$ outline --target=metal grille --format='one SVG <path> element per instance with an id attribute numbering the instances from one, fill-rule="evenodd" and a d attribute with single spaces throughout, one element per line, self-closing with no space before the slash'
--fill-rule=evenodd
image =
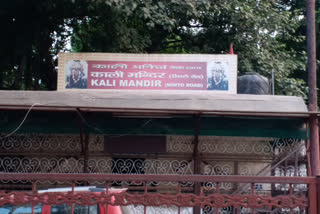
<path id="1" fill-rule="evenodd" d="M 21 192 L 10 191 L 0 192 L 0 206 L 9 203 L 15 205 L 33 204 L 35 206 L 40 203 L 53 205 L 56 204 L 66 204 L 70 206 L 73 204 L 82 205 L 109 204 L 123 206 L 139 206 L 133 209 L 138 213 L 150 213 L 164 211 L 180 211 L 180 213 L 189 212 L 190 208 L 198 206 L 202 208 L 204 213 L 216 213 L 217 209 L 221 213 L 233 213 L 237 210 L 242 213 L 305 213 L 309 206 L 309 202 L 308 198 L 316 196 L 316 178 L 304 178 L 240 176 L 212 176 L 178 175 L 122 175 L 100 174 L 18 174 L 0 173 L 0 180 L 22 180 L 33 183 L 33 191 Z M 51 182 L 70 183 L 73 187 L 79 179 L 90 185 L 95 182 L 104 183 L 105 190 L 99 193 L 89 192 L 75 192 L 71 191 L 61 192 L 50 192 L 40 193 L 36 190 L 41 187 L 41 182 Z M 282 190 L 278 195 L 262 194 L 259 189 L 256 189 L 256 185 L 261 183 L 271 185 L 278 183 L 288 186 L 288 190 Z M 117 180 L 120 180 L 129 183 L 141 184 L 138 189 L 137 186 L 128 186 L 122 192 L 116 193 L 108 193 L 110 184 Z M 206 183 L 210 182 L 216 184 L 210 189 L 201 188 L 200 194 L 194 194 L 191 187 L 183 187 L 183 182 L 198 183 Z M 237 189 L 224 190 L 219 188 L 219 184 L 224 182 L 230 183 L 235 187 L 241 185 L 248 185 L 247 191 L 244 195 L 236 191 Z M 170 191 L 159 186 L 155 187 L 153 182 L 162 183 L 160 182 L 173 183 L 177 185 L 172 185 Z M 305 189 L 293 188 L 299 185 L 304 185 L 308 187 L 309 193 Z M 141 210 L 143 206 L 143 212 Z"/>

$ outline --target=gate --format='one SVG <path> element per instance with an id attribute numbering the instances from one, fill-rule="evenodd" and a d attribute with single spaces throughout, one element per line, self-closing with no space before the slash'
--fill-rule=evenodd
<path id="1" fill-rule="evenodd" d="M 0 192 L 0 207 L 6 204 L 19 205 L 29 205 L 33 207 L 40 205 L 50 205 L 65 204 L 71 207 L 75 205 L 107 205 L 120 206 L 124 208 L 128 208 L 133 213 L 151 213 L 156 212 L 162 209 L 163 213 L 194 213 L 192 207 L 195 209 L 200 206 L 202 213 L 244 213 L 317 213 L 316 202 L 316 178 L 312 177 L 268 177 L 246 176 L 216 176 L 194 175 L 134 175 L 112 174 L 47 174 L 41 173 L 37 174 L 17 173 L 0 173 L 0 181 L 24 181 L 32 184 L 32 191 L 12 191 L 8 190 Z M 71 191 L 63 192 L 49 192 L 41 193 L 36 190 L 43 185 L 55 187 L 59 184 L 61 186 L 67 186 L 72 187 Z M 78 192 L 74 191 L 75 187 L 83 185 L 104 187 L 102 192 L 97 193 L 89 192 Z M 278 189 L 277 193 L 261 193 L 259 189 L 260 185 L 275 185 Z M 119 193 L 109 193 L 110 188 L 119 188 L 126 190 Z M 194 189 L 199 183 L 201 186 L 200 194 L 194 194 Z M 231 188 L 219 188 L 224 185 Z M 240 188 L 245 191 L 239 191 Z"/>

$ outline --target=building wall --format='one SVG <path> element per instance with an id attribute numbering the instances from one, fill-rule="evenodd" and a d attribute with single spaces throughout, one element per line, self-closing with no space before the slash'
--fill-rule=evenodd
<path id="1" fill-rule="evenodd" d="M 5 139 L 1 138 L 0 143 L 0 172 L 42 173 L 81 173 L 85 172 L 94 173 L 150 174 L 177 174 L 181 175 L 194 173 L 193 151 L 194 149 L 193 136 L 167 136 L 166 141 L 166 153 L 158 154 L 109 154 L 104 149 L 104 136 L 100 135 L 91 135 L 89 139 L 89 149 L 87 162 L 85 158 L 84 145 L 81 145 L 79 135 L 69 135 L 53 134 L 47 135 L 37 134 L 29 135 L 18 134 Z M 199 144 L 198 148 L 201 159 L 201 174 L 206 175 L 258 175 L 271 176 L 273 172 L 280 172 L 278 167 L 275 171 L 271 169 L 277 158 L 293 149 L 298 145 L 300 141 L 295 142 L 291 141 L 286 143 L 281 142 L 277 143 L 277 139 L 263 138 L 202 136 L 199 139 Z M 272 187 L 268 184 L 256 184 L 256 191 L 270 191 Z M 220 185 L 220 189 L 228 191 L 237 187 L 233 184 L 224 183 Z M 163 182 L 153 184 L 162 187 L 177 185 L 177 183 L 167 183 Z M 202 185 L 204 189 L 214 187 L 213 183 L 207 183 Z M 130 185 L 130 183 L 116 182 L 117 185 Z M 297 175 L 303 175 L 303 169 L 299 170 Z M 184 183 L 186 187 L 193 184 Z M 87 164 L 87 171 L 83 168 Z"/>

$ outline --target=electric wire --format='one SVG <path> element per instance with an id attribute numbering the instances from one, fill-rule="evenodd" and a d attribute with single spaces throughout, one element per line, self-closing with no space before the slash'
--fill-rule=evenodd
<path id="1" fill-rule="evenodd" d="M 31 105 L 28 110 L 20 124 L 17 127 L 17 128 L 8 134 L 1 138 L 0 139 L 1 140 L 2 140 L 9 137 L 17 132 L 22 126 L 26 120 L 29 114 L 33 108 L 34 106 L 39 105 L 43 105 L 39 103 L 35 103 Z"/>
<path id="2" fill-rule="evenodd" d="M 0 137 L 0 140 L 3 140 L 11 136 L 17 132 L 22 126 L 25 122 L 31 111 L 35 106 L 43 106 L 56 104 L 72 107 L 72 106 L 64 104 L 54 103 L 40 104 L 42 103 L 33 103 L 29 108 L 27 112 L 18 126 L 11 132 L 3 137 Z M 106 133 L 97 127 L 94 126 L 88 123 L 88 121 L 87 121 L 79 110 L 80 109 L 76 109 L 76 111 L 78 115 L 81 119 L 81 121 L 85 123 L 88 127 L 93 129 L 104 135 L 110 135 L 110 133 Z M 140 126 L 126 133 L 117 135 L 109 136 L 109 138 L 112 138 L 126 136 L 131 134 L 135 131 L 144 127 L 149 124 L 152 120 L 153 119 L 149 119 L 149 120 L 145 122 Z"/>

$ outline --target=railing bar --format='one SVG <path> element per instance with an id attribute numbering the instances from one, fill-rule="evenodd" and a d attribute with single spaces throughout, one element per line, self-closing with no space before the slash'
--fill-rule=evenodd
<path id="1" fill-rule="evenodd" d="M 255 184 L 256 183 L 251 183 L 251 194 L 254 195 L 255 195 L 255 186 L 254 188 Z M 252 214 L 255 214 L 255 210 L 256 209 L 252 208 Z"/>
<path id="2" fill-rule="evenodd" d="M 72 181 L 72 194 L 74 194 L 75 186 L 75 181 Z M 74 204 L 71 204 L 71 214 L 74 214 Z"/>
<path id="3" fill-rule="evenodd" d="M 298 176 L 299 170 L 299 154 L 297 150 L 295 157 L 295 165 L 294 176 Z M 296 187 L 296 185 L 293 186 Z"/>
<path id="4" fill-rule="evenodd" d="M 72 181 L 72 193 L 74 193 L 75 187 L 75 181 Z"/>
<path id="5" fill-rule="evenodd" d="M 312 182 L 314 183 L 310 183 L 308 189 L 308 198 L 309 206 L 308 210 L 309 212 L 307 213 L 317 213 L 317 193 L 316 191 L 317 187 L 316 182 Z"/>
<path id="6" fill-rule="evenodd" d="M 148 206 L 153 206 L 148 199 L 148 197 L 151 198 L 155 195 L 151 193 L 146 193 L 149 195 L 146 195 L 139 200 L 139 205 L 143 205 L 144 206 L 144 210 L 146 211 Z M 312 200 L 311 196 L 316 193 L 316 189 L 314 184 L 313 186 L 310 186 L 309 198 L 310 200 L 309 199 L 310 206 L 309 204 L 310 209 L 312 205 L 317 206 L 315 205 L 313 200 L 317 201 L 315 195 Z M 77 198 L 77 194 L 73 195 L 68 195 L 68 198 L 64 199 L 63 203 L 68 203 L 68 200 L 78 200 Z M 40 199 L 41 197 L 37 197 L 37 200 L 33 200 L 33 198 L 31 197 L 26 199 L 30 200 L 24 204 L 28 204 L 33 203 L 34 207 L 35 206 L 37 201 L 41 201 Z M 297 197 L 295 197 L 287 196 L 283 195 L 283 199 L 284 201 L 300 199 Z M 168 203 L 171 207 L 175 202 L 180 201 L 180 196 L 174 197 L 174 201 Z M 246 201 L 247 199 L 247 195 L 244 196 L 239 198 L 242 200 Z M 258 207 L 254 205 L 253 203 L 251 207 L 255 207 L 257 214 L 259 211 Z M 299 198 L 304 201 L 300 203 L 306 203 L 307 199 L 302 197 Z M 14 204 L 21 203 L 18 198 L 17 200 L 12 202 Z M 203 200 L 203 196 L 195 198 L 195 200 Z M 177 206 L 180 210 L 181 213 L 181 210 L 179 206 L 185 206 L 182 204 L 177 203 Z M 58 197 L 62 193 L 59 193 L 51 196 Z M 119 205 L 123 205 L 126 203 L 122 200 Z M 272 200 L 265 205 L 271 205 L 272 207 Z M 30 192 L 24 192 L 26 196 L 30 195 Z M 84 201 L 82 205 L 87 205 L 88 201 Z M 285 207 L 281 207 L 284 208 L 293 208 L 293 206 L 287 206 Z M 4 194 L 4 198 L 5 197 L 11 193 L 7 193 L 9 194 Z M 217 212 L 223 213 L 225 211 L 216 211 Z M 97 200 L 95 204 L 99 204 L 99 200 L 98 202 Z M 279 200 L 276 198 L 272 197 L 272 199 Z M 185 196 L 189 195 L 188 194 L 188 193 L 184 195 Z M 167 196 L 164 194 L 162 194 L 162 196 Z M 293 187 L 292 183 L 290 187 Z M 311 200 L 314 203 L 310 203 Z M 106 208 L 108 207 L 104 206 L 102 207 Z M 253 182 L 251 185 L 254 186 Z M 310 192 L 313 190 L 313 193 Z M 40 196 L 41 194 L 36 195 Z M 316 213 L 314 212 L 309 212 L 312 213 Z M 51 202 L 49 203 L 53 203 L 55 202 Z M 215 209 L 219 209 L 218 207 Z M 111 203 L 110 206 L 112 205 Z M 219 206 L 221 205 L 216 205 Z"/>
<path id="7" fill-rule="evenodd" d="M 218 195 L 220 192 L 220 183 L 218 182 L 216 182 L 216 191 Z"/>
<path id="8" fill-rule="evenodd" d="M 181 193 L 181 183 L 178 183 L 178 195 L 182 194 Z M 179 205 L 178 207 L 178 214 L 180 214 L 180 210 L 181 208 Z M 179 202 L 180 202 L 180 201 L 179 200 Z"/>
<path id="9" fill-rule="evenodd" d="M 309 184 L 314 181 L 315 177 L 283 177 L 261 176 L 245 176 L 231 175 L 225 176 L 191 175 L 160 175 L 152 174 L 136 175 L 124 174 L 120 175 L 105 173 L 98 174 L 68 173 L 4 173 L 0 173 L 0 180 L 12 181 L 13 180 L 22 180 L 53 181 L 70 181 L 74 180 L 85 181 L 112 181 L 117 179 L 121 179 L 123 181 L 144 181 L 183 182 L 222 182 L 231 183 L 235 182 L 242 183 L 282 183 L 303 184 L 301 183 Z"/>
<path id="10" fill-rule="evenodd" d="M 295 165 L 294 172 L 294 176 L 298 176 L 298 166 L 299 168 L 298 163 L 299 155 L 298 150 L 295 155 Z"/>
<path id="11" fill-rule="evenodd" d="M 106 181 L 106 199 L 107 199 L 109 192 L 109 183 L 110 182 Z M 109 204 L 106 203 L 105 208 L 106 206 L 106 214 L 108 214 L 109 208 Z"/>
<path id="12" fill-rule="evenodd" d="M 288 164 L 288 160 L 285 160 L 284 165 L 284 175 L 282 176 L 287 177 L 287 172 Z M 286 184 L 282 184 L 281 186 L 283 187 L 285 193 L 286 191 Z M 288 188 L 288 192 L 289 194 L 289 190 Z"/>
<path id="13" fill-rule="evenodd" d="M 148 193 L 147 192 L 147 183 L 148 182 L 144 181 L 144 194 Z M 147 212 L 147 207 L 148 206 L 144 205 L 144 214 L 148 213 Z M 144 202 L 145 204 L 145 201 Z"/>
<path id="14" fill-rule="evenodd" d="M 216 193 L 219 194 L 220 194 L 220 183 L 218 182 L 216 182 Z M 219 207 L 216 208 L 216 213 L 219 214 Z"/>
<path id="15" fill-rule="evenodd" d="M 32 192 L 36 194 L 37 193 L 36 184 L 38 182 L 34 181 L 32 183 Z"/>
<path id="16" fill-rule="evenodd" d="M 293 188 L 292 184 L 289 184 L 289 195 L 292 196 L 293 194 Z M 293 214 L 293 208 L 290 208 L 290 213 Z"/>
<path id="17" fill-rule="evenodd" d="M 36 181 L 32 181 L 32 192 L 33 194 L 37 194 L 36 183 Z M 34 203 L 32 203 L 32 214 L 34 214 Z"/>
<path id="18" fill-rule="evenodd" d="M 254 187 L 255 183 L 251 183 L 251 194 L 254 195 Z"/>
<path id="19" fill-rule="evenodd" d="M 147 183 L 148 182 L 144 181 L 144 192 L 146 195 L 147 191 Z"/>

